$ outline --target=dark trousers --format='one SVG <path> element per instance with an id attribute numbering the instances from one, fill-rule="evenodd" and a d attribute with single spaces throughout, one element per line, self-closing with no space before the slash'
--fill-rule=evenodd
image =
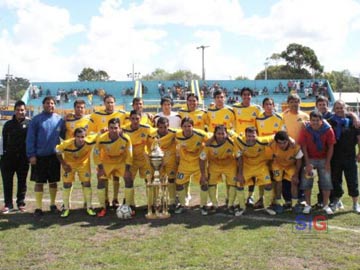
<path id="1" fill-rule="evenodd" d="M 357 163 L 355 159 L 349 160 L 345 159 L 341 160 L 331 160 L 331 172 L 333 187 L 331 194 L 331 199 L 337 199 L 341 198 L 344 193 L 342 186 L 343 179 L 341 174 L 344 173 L 345 179 L 347 184 L 349 196 L 354 197 L 360 196 L 359 195 L 358 180 L 358 176 Z"/>
<path id="2" fill-rule="evenodd" d="M 16 203 L 18 207 L 25 205 L 25 198 L 27 187 L 26 181 L 29 168 L 28 160 L 26 157 L 3 155 L 1 162 L 1 171 L 3 182 L 4 195 L 4 199 L 5 207 L 13 208 L 13 181 L 15 173 L 17 177 L 17 198 Z"/>

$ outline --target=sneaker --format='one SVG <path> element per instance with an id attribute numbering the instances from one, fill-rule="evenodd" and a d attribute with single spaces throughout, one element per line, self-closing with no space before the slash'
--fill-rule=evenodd
<path id="1" fill-rule="evenodd" d="M 254 198 L 251 196 L 249 196 L 246 201 L 246 206 L 249 207 L 253 207 L 254 205 Z"/>
<path id="2" fill-rule="evenodd" d="M 283 207 L 284 211 L 289 210 L 293 209 L 292 208 L 292 202 L 290 201 L 286 201 L 283 205 Z"/>
<path id="3" fill-rule="evenodd" d="M 360 214 L 360 207 L 359 203 L 355 203 L 354 205 L 353 203 L 353 211 L 358 214 Z"/>
<path id="4" fill-rule="evenodd" d="M 344 210 L 344 205 L 342 201 L 340 199 L 337 203 L 336 208 L 339 210 Z"/>
<path id="5" fill-rule="evenodd" d="M 206 207 L 204 205 L 201 209 L 201 215 L 203 216 L 207 216 L 208 215 L 208 211 Z"/>
<path id="6" fill-rule="evenodd" d="M 43 212 L 42 209 L 35 209 L 34 214 L 35 217 L 39 217 L 43 216 Z"/>
<path id="7" fill-rule="evenodd" d="M 180 214 L 185 212 L 185 208 L 183 206 L 179 205 L 175 210 L 175 212 L 174 210 L 175 214 Z"/>
<path id="8" fill-rule="evenodd" d="M 187 195 L 189 196 L 186 196 L 185 201 L 185 206 L 189 206 L 190 204 L 191 199 L 192 199 L 191 195 Z"/>
<path id="9" fill-rule="evenodd" d="M 254 207 L 253 205 L 254 210 L 259 210 L 264 208 L 264 205 L 263 200 L 261 197 L 254 205 Z"/>
<path id="10" fill-rule="evenodd" d="M 266 213 L 273 216 L 277 214 L 276 213 L 272 208 L 268 207 L 264 209 Z"/>
<path id="11" fill-rule="evenodd" d="M 106 208 L 101 208 L 101 209 L 97 214 L 98 217 L 105 217 L 107 212 Z"/>
<path id="12" fill-rule="evenodd" d="M 90 216 L 96 216 L 96 212 L 91 208 L 87 208 L 89 209 L 86 209 L 87 214 Z"/>
<path id="13" fill-rule="evenodd" d="M 13 208 L 9 207 L 5 207 L 0 211 L 4 214 L 7 214 L 13 211 Z"/>
<path id="14" fill-rule="evenodd" d="M 284 209 L 282 205 L 276 204 L 273 206 L 273 210 L 277 213 L 275 214 L 282 214 L 284 211 Z"/>
<path id="15" fill-rule="evenodd" d="M 235 208 L 234 215 L 238 217 L 239 216 L 243 215 L 245 211 L 243 208 Z"/>
<path id="16" fill-rule="evenodd" d="M 25 205 L 20 205 L 22 206 L 18 206 L 19 211 L 22 213 L 26 212 L 26 208 Z"/>
<path id="17" fill-rule="evenodd" d="M 70 210 L 68 209 L 63 209 L 63 210 L 60 216 L 62 218 L 67 218 L 69 216 L 70 212 Z"/>
<path id="18" fill-rule="evenodd" d="M 302 205 L 298 203 L 292 208 L 292 209 L 295 214 L 299 214 L 302 213 L 302 209 L 303 211 L 302 206 Z"/>
<path id="19" fill-rule="evenodd" d="M 56 205 L 50 205 L 50 212 L 54 214 L 57 214 L 59 211 Z"/>
<path id="20" fill-rule="evenodd" d="M 334 213 L 332 209 L 327 205 L 328 206 L 326 206 L 322 209 L 327 213 L 325 214 L 331 215 L 335 214 Z"/>
<path id="21" fill-rule="evenodd" d="M 114 199 L 112 202 L 112 207 L 115 211 L 119 206 L 120 205 L 117 199 Z"/>
<path id="22" fill-rule="evenodd" d="M 303 210 L 302 212 L 305 214 L 310 214 L 311 210 L 312 207 L 310 205 L 306 205 Z"/>

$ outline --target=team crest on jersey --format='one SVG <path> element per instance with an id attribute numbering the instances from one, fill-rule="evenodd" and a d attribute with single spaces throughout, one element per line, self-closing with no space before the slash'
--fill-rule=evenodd
<path id="1" fill-rule="evenodd" d="M 225 118 L 226 120 L 230 119 L 229 115 L 226 115 Z"/>
<path id="2" fill-rule="evenodd" d="M 120 145 L 120 150 L 124 150 L 125 148 L 126 147 L 122 145 L 121 147 Z"/>
<path id="3" fill-rule="evenodd" d="M 238 109 L 237 114 L 240 115 L 241 115 L 242 111 L 241 109 Z"/>
<path id="4" fill-rule="evenodd" d="M 256 117 L 256 113 L 254 111 L 252 114 L 253 117 Z"/>
<path id="5" fill-rule="evenodd" d="M 270 180 L 270 176 L 268 174 L 265 178 L 266 180 Z"/>
<path id="6" fill-rule="evenodd" d="M 141 132 L 141 136 L 142 138 L 146 137 L 146 134 L 142 133 Z"/>
<path id="7" fill-rule="evenodd" d="M 226 152 L 227 154 L 232 153 L 232 148 L 231 150 L 230 148 L 226 150 Z"/>
<path id="8" fill-rule="evenodd" d="M 275 123 L 274 126 L 275 128 L 279 127 L 278 123 Z"/>
<path id="9" fill-rule="evenodd" d="M 102 123 L 105 123 L 106 122 L 106 118 L 104 117 L 102 117 Z"/>
<path id="10" fill-rule="evenodd" d="M 215 149 L 214 148 L 213 153 L 214 155 L 218 155 L 218 151 Z"/>
<path id="11" fill-rule="evenodd" d="M 90 177 L 90 175 L 87 171 L 85 174 L 85 177 Z"/>
<path id="12" fill-rule="evenodd" d="M 201 114 L 200 116 L 199 114 L 197 117 L 198 120 L 201 120 L 202 118 Z"/>
<path id="13" fill-rule="evenodd" d="M 197 146 L 201 146 L 202 143 L 201 142 L 197 142 L 196 145 Z"/>

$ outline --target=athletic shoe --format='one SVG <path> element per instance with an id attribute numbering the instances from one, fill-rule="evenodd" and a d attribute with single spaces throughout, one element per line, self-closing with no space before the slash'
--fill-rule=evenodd
<path id="1" fill-rule="evenodd" d="M 234 215 L 238 217 L 239 216 L 243 215 L 245 211 L 244 209 L 240 208 L 235 208 Z"/>
<path id="2" fill-rule="evenodd" d="M 273 216 L 276 215 L 276 212 L 272 209 L 269 207 L 268 207 L 264 209 L 267 214 L 268 212 L 268 214 Z"/>
<path id="3" fill-rule="evenodd" d="M 335 214 L 334 213 L 332 209 L 327 205 L 328 206 L 326 206 L 322 209 L 327 213 L 325 214 L 331 215 Z"/>
<path id="4" fill-rule="evenodd" d="M 0 211 L 4 214 L 7 214 L 14 211 L 14 209 L 10 207 L 5 207 Z"/>
<path id="5" fill-rule="evenodd" d="M 251 196 L 249 196 L 246 201 L 246 206 L 249 207 L 253 207 L 254 205 L 254 198 Z"/>
<path id="6" fill-rule="evenodd" d="M 35 209 L 34 214 L 35 217 L 39 217 L 43 216 L 43 212 L 42 209 Z"/>
<path id="7" fill-rule="evenodd" d="M 235 211 L 235 207 L 233 206 L 231 206 L 227 208 L 227 210 L 230 215 L 234 215 Z"/>
<path id="8" fill-rule="evenodd" d="M 175 214 L 180 214 L 185 212 L 185 208 L 183 206 L 179 205 L 175 210 L 175 212 L 174 210 Z"/>
<path id="9" fill-rule="evenodd" d="M 189 206 L 190 204 L 191 199 L 192 199 L 191 195 L 187 195 L 189 196 L 186 196 L 185 201 L 185 206 Z"/>
<path id="10" fill-rule="evenodd" d="M 298 203 L 292 208 L 292 209 L 295 214 L 299 214 L 302 213 L 302 205 Z"/>
<path id="11" fill-rule="evenodd" d="M 360 207 L 359 203 L 354 203 L 353 206 L 353 211 L 358 214 L 360 214 Z"/>
<path id="12" fill-rule="evenodd" d="M 342 201 L 340 199 L 337 203 L 336 208 L 339 210 L 344 210 L 344 205 Z"/>
<path id="13" fill-rule="evenodd" d="M 338 210 L 342 210 L 344 209 L 344 205 L 341 200 L 337 199 L 336 199 L 331 203 L 329 204 L 331 205 L 329 205 L 333 212 L 337 211 Z"/>
<path id="14" fill-rule="evenodd" d="M 86 209 L 87 214 L 90 216 L 96 216 L 96 212 L 91 208 L 87 208 L 89 209 Z"/>
<path id="15" fill-rule="evenodd" d="M 277 213 L 275 214 L 282 214 L 284 211 L 284 209 L 282 205 L 276 204 L 273 206 L 273 210 Z"/>
<path id="16" fill-rule="evenodd" d="M 259 210 L 264 208 L 264 205 L 263 200 L 261 197 L 254 205 L 254 207 L 253 205 L 254 210 Z"/>
<path id="17" fill-rule="evenodd" d="M 120 205 L 117 199 L 114 199 L 112 202 L 112 207 L 115 211 L 119 206 Z"/>
<path id="18" fill-rule="evenodd" d="M 288 201 L 284 203 L 283 206 L 284 211 L 289 210 L 293 209 L 292 208 L 292 202 Z"/>
<path id="19" fill-rule="evenodd" d="M 56 205 L 50 205 L 50 212 L 54 214 L 57 214 L 59 211 Z"/>
<path id="20" fill-rule="evenodd" d="M 303 214 L 310 214 L 311 210 L 312 207 L 310 205 L 306 205 L 303 210 L 303 212 L 302 210 Z"/>
<path id="21" fill-rule="evenodd" d="M 18 207 L 19 211 L 22 213 L 26 212 L 26 208 L 25 205 L 21 205 L 19 206 Z"/>
<path id="22" fill-rule="evenodd" d="M 201 215 L 203 216 L 207 216 L 208 215 L 208 211 L 204 205 L 201 209 Z"/>
<path id="23" fill-rule="evenodd" d="M 106 208 L 101 208 L 100 212 L 97 213 L 97 216 L 100 217 L 105 217 L 107 212 Z"/>
<path id="24" fill-rule="evenodd" d="M 63 210 L 60 216 L 63 218 L 67 218 L 69 216 L 70 212 L 70 210 L 68 209 L 63 209 Z"/>

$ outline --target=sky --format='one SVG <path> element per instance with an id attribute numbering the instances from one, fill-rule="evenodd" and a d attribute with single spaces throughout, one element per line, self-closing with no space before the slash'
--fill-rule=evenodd
<path id="1" fill-rule="evenodd" d="M 221 80 L 234 79 L 238 76 L 245 76 L 252 80 L 264 68 L 267 61 L 271 65 L 280 64 L 266 59 L 274 53 L 280 53 L 291 43 L 297 43 L 312 48 L 326 72 L 348 70 L 353 76 L 360 77 L 360 0 L 155 0 L 139 0 L 133 1 L 115 0 L 0 0 L 0 78 L 5 78 L 9 65 L 11 75 L 28 79 L 32 81 L 76 81 L 83 68 L 90 67 L 96 70 L 104 70 L 109 74 L 111 80 L 128 80 L 128 74 L 134 72 L 146 75 L 159 68 L 171 73 L 183 68 L 202 76 L 202 51 L 198 46 L 207 46 L 204 51 L 204 63 L 206 79 Z"/>

